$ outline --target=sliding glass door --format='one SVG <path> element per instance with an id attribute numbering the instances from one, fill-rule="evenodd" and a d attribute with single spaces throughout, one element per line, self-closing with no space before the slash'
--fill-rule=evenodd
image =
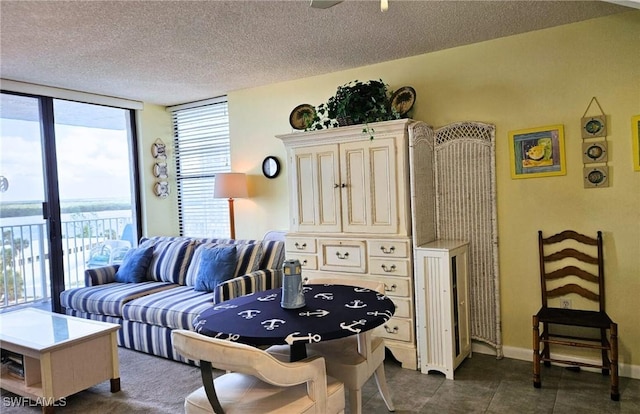
<path id="1" fill-rule="evenodd" d="M 0 275 L 0 309 L 24 304 L 59 310 L 59 293 L 66 288 L 84 286 L 84 269 L 119 263 L 127 250 L 136 243 L 138 225 L 137 190 L 133 112 L 129 110 L 49 98 L 2 93 L 1 111 L 0 162 L 0 224 L 3 240 Z"/>

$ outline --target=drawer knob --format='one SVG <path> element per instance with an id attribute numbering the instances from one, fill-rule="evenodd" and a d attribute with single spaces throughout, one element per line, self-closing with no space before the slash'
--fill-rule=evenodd
<path id="1" fill-rule="evenodd" d="M 388 267 L 384 264 L 381 265 L 383 271 L 390 273 L 395 271 L 396 269 L 396 265 L 392 265 L 389 267 Z"/>
<path id="2" fill-rule="evenodd" d="M 394 253 L 395 249 L 394 245 L 387 249 L 385 246 L 381 246 L 380 248 L 383 253 L 386 254 L 390 254 Z"/>
<path id="3" fill-rule="evenodd" d="M 297 242 L 295 242 L 294 247 L 295 245 L 296 249 L 301 250 L 305 250 L 307 245 L 308 244 L 304 243 L 301 245 Z"/>
<path id="4" fill-rule="evenodd" d="M 303 267 L 307 265 L 307 263 L 308 263 L 306 259 L 302 261 L 301 266 L 303 266 Z"/>
<path id="5" fill-rule="evenodd" d="M 350 253 L 346 252 L 343 254 L 337 251 L 336 254 L 336 255 L 338 258 L 339 259 L 344 260 L 348 258 L 349 254 Z"/>
<path id="6" fill-rule="evenodd" d="M 396 290 L 397 286 L 395 284 L 391 285 L 390 289 L 389 287 L 388 289 L 386 283 L 385 285 L 385 291 L 388 292 L 394 292 Z"/>
<path id="7" fill-rule="evenodd" d="M 392 328 L 390 328 L 386 325 L 384 325 L 384 327 L 387 333 L 392 334 L 397 334 L 398 330 L 398 327 L 396 326 Z"/>

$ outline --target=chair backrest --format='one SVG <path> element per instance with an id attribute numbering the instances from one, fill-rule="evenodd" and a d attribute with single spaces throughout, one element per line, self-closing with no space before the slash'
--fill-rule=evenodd
<path id="1" fill-rule="evenodd" d="M 605 312 L 604 277 L 604 272 L 602 232 L 598 230 L 596 239 L 570 230 L 566 230 L 560 233 L 547 237 L 543 237 L 542 231 L 538 231 L 539 261 L 541 281 L 542 306 L 560 308 L 562 298 L 572 294 L 578 295 L 588 301 L 597 303 L 598 311 Z M 581 303 L 590 303 L 585 301 L 573 304 L 571 308 L 578 309 L 582 308 Z"/>
<path id="2" fill-rule="evenodd" d="M 173 345 L 178 352 L 187 358 L 197 361 L 209 361 L 212 367 L 223 370 L 251 375 L 271 384 L 283 387 L 298 385 L 306 382 L 308 395 L 314 400 L 322 412 L 326 409 L 327 391 L 327 383 L 325 362 L 323 357 L 308 358 L 303 361 L 289 363 L 281 362 L 265 351 L 245 344 L 209 337 L 192 331 L 177 329 L 172 331 L 172 339 Z"/>

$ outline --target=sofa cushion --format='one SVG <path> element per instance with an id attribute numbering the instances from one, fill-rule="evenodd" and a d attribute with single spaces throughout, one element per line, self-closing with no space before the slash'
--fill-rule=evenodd
<path id="1" fill-rule="evenodd" d="M 60 296 L 62 307 L 85 313 L 107 315 L 121 317 L 123 306 L 128 302 L 140 297 L 175 288 L 178 286 L 167 282 L 157 282 L 148 281 L 139 283 L 120 283 L 116 282 L 95 286 L 70 289 L 62 292 Z"/>
<path id="2" fill-rule="evenodd" d="M 185 286 L 180 286 L 173 289 L 161 292 L 148 296 L 142 297 L 127 303 L 123 308 L 123 318 L 130 321 L 173 328 L 195 330 L 192 322 L 194 318 L 204 310 L 213 306 L 213 293 L 198 291 L 194 291 L 193 287 Z"/>
<path id="3" fill-rule="evenodd" d="M 126 253 L 120 266 L 114 276 L 116 282 L 129 283 L 134 283 L 146 281 L 146 277 L 153 253 L 153 246 L 145 248 L 137 248 L 131 249 Z"/>
<path id="4" fill-rule="evenodd" d="M 147 280 L 161 281 L 184 285 L 188 268 L 195 250 L 200 243 L 196 239 L 164 237 L 154 237 L 145 240 L 140 246 L 145 248 L 152 246 L 155 248 L 153 254 L 147 275 Z"/>
<path id="5" fill-rule="evenodd" d="M 262 243 L 259 242 L 254 244 L 237 244 L 237 264 L 234 277 L 243 276 L 259 269 L 262 253 Z"/>
<path id="6" fill-rule="evenodd" d="M 198 274 L 202 260 L 202 252 L 206 249 L 210 249 L 222 246 L 236 246 L 236 260 L 237 262 L 233 277 L 242 276 L 253 272 L 260 269 L 260 264 L 263 250 L 260 242 L 248 244 L 250 243 L 225 244 L 224 242 L 209 241 L 199 245 L 195 251 L 187 272 L 184 285 L 189 286 L 195 286 L 197 274 Z"/>
<path id="7" fill-rule="evenodd" d="M 201 249 L 202 252 L 194 290 L 201 291 L 213 292 L 218 284 L 226 280 L 233 279 L 237 263 L 236 255 L 237 249 L 235 245 L 229 245 L 227 246 L 219 246 L 208 249 Z"/>

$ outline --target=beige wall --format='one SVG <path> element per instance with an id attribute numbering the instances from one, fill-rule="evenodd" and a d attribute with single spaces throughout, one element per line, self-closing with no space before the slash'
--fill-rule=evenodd
<path id="1" fill-rule="evenodd" d="M 261 175 L 261 162 L 268 155 L 276 155 L 285 165 L 285 149 L 275 135 L 292 132 L 287 120 L 291 110 L 300 103 L 320 104 L 332 95 L 337 86 L 352 80 L 383 79 L 393 89 L 407 85 L 415 87 L 417 94 L 413 117 L 437 127 L 453 122 L 472 120 L 496 124 L 498 213 L 502 326 L 505 355 L 525 359 L 531 359 L 531 316 L 540 305 L 536 239 L 536 231 L 555 232 L 570 228 L 593 234 L 597 230 L 604 231 L 608 312 L 619 323 L 621 374 L 640 378 L 640 321 L 636 302 L 640 296 L 640 173 L 632 170 L 630 117 L 640 113 L 640 11 L 603 18 L 335 73 L 229 93 L 233 170 L 249 174 L 250 199 L 236 201 L 236 229 L 238 238 L 260 238 L 268 229 L 287 229 L 289 220 L 286 166 L 279 177 L 270 181 Z M 563 123 L 565 130 L 567 176 L 512 180 L 509 167 L 508 132 L 514 130 Z M 150 145 L 160 136 L 167 144 L 171 138 L 170 115 L 162 108 L 146 105 L 141 114 L 141 125 L 146 234 L 177 234 L 175 192 L 165 201 L 154 196 Z M 580 119 L 593 96 L 597 97 L 608 117 L 611 188 L 584 189 L 582 182 Z"/>
<path id="2" fill-rule="evenodd" d="M 496 127 L 499 246 L 503 341 L 507 355 L 530 359 L 531 339 L 531 316 L 540 305 L 536 239 L 536 231 L 555 232 L 570 228 L 593 234 L 597 230 L 604 231 L 608 311 L 620 326 L 620 359 L 625 363 L 622 373 L 630 376 L 629 364 L 635 365 L 635 377 L 640 369 L 640 322 L 636 302 L 640 294 L 640 174 L 632 169 L 630 118 L 640 112 L 640 11 L 623 14 L 442 51 L 331 74 L 229 93 L 233 163 L 234 170 L 248 172 L 253 185 L 251 199 L 237 203 L 237 233 L 239 238 L 260 237 L 268 228 L 287 229 L 289 220 L 286 168 L 281 176 L 271 181 L 261 176 L 260 165 L 265 156 L 274 155 L 284 161 L 284 146 L 274 135 L 292 132 L 287 120 L 291 110 L 300 103 L 320 104 L 333 94 L 336 87 L 351 80 L 382 79 L 394 89 L 408 84 L 418 91 L 413 117 L 437 127 L 453 122 L 471 120 L 493 123 Z M 513 180 L 509 174 L 508 131 L 563 123 L 565 130 L 567 176 Z M 593 96 L 597 97 L 608 117 L 611 188 L 583 189 L 582 177 L 580 119 Z"/>
<path id="3" fill-rule="evenodd" d="M 172 168 L 173 154 L 172 147 L 173 133 L 170 113 L 163 107 L 155 105 L 145 104 L 143 110 L 138 111 L 138 123 L 140 174 L 142 206 L 143 216 L 142 220 L 143 236 L 164 235 L 177 235 L 179 231 L 177 220 L 178 214 L 174 168 Z M 170 194 L 167 198 L 161 199 L 154 194 L 154 186 L 157 180 L 153 175 L 153 167 L 156 161 L 152 156 L 151 149 L 152 145 L 158 138 L 167 145 L 168 155 L 167 159 L 170 188 Z"/>

